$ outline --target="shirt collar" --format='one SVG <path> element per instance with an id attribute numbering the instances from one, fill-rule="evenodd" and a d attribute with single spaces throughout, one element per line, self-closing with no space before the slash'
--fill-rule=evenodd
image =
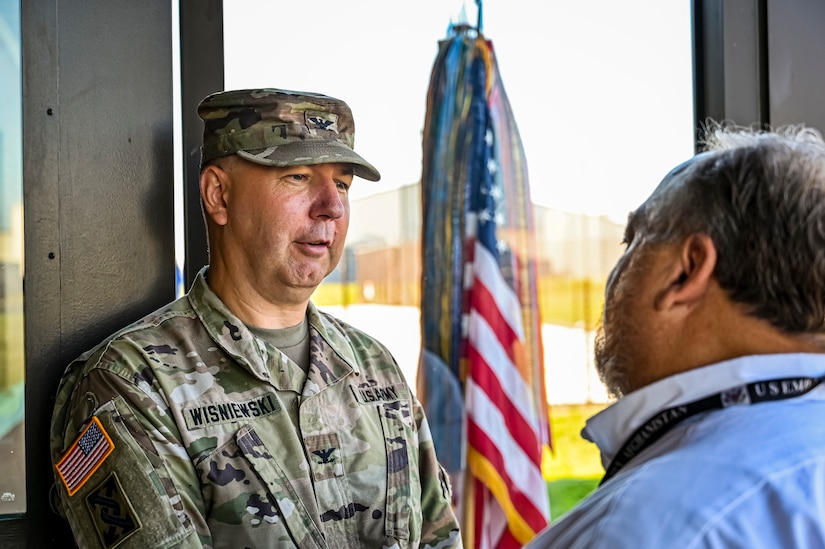
<path id="1" fill-rule="evenodd" d="M 649 418 L 664 409 L 683 404 L 729 389 L 749 383 L 783 377 L 801 376 L 806 377 L 820 377 L 825 375 L 825 354 L 778 354 L 746 356 L 691 370 L 665 378 L 628 394 L 588 420 L 581 434 L 583 438 L 595 443 L 600 449 L 604 466 L 611 462 L 615 454 L 628 437 Z"/>

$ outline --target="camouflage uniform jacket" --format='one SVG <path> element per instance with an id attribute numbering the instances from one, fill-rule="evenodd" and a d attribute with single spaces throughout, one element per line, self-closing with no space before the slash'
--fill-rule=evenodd
<path id="1" fill-rule="evenodd" d="M 303 548 L 462 547 L 457 521 L 452 510 L 449 481 L 437 460 L 424 414 L 388 350 L 371 337 L 309 305 L 310 367 L 300 387 L 291 379 L 298 367 L 279 351 L 253 336 L 208 287 L 201 272 L 187 295 L 126 328 L 75 360 L 64 374 L 56 399 L 51 435 L 51 453 L 56 475 L 56 506 L 67 518 L 80 547 L 154 548 L 159 547 L 298 547 Z M 285 408 L 285 391 L 300 391 L 297 431 Z"/>

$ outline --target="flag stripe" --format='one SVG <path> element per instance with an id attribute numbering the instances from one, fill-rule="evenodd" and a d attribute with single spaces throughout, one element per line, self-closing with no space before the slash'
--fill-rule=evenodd
<path id="1" fill-rule="evenodd" d="M 467 408 L 471 411 L 468 418 L 468 440 L 470 436 L 469 419 L 484 437 L 478 439 L 492 442 L 485 448 L 492 451 L 497 455 L 506 455 L 508 459 L 501 462 L 502 474 L 506 475 L 516 489 L 528 495 L 536 509 L 549 509 L 546 492 L 542 490 L 536 491 L 535 486 L 543 486 L 544 482 L 540 470 L 531 456 L 527 455 L 512 437 L 510 432 L 506 427 L 500 409 L 493 404 L 486 395 L 472 380 L 468 380 L 466 389 Z"/>
<path id="2" fill-rule="evenodd" d="M 84 459 L 87 457 L 84 451 L 77 443 L 71 451 L 69 458 L 61 464 L 61 466 L 67 477 L 72 475 L 75 470 L 82 467 Z M 97 437 L 97 441 L 92 449 L 97 449 L 104 440 L 102 437 Z"/>
<path id="3" fill-rule="evenodd" d="M 489 375 L 476 371 L 472 380 L 474 386 L 481 390 L 492 406 L 497 409 L 502 419 L 502 424 L 492 424 L 484 427 L 490 429 L 503 429 L 503 433 L 517 444 L 534 465 L 540 469 L 540 460 L 536 458 L 540 453 L 540 443 L 535 431 L 525 420 L 512 401 L 504 396 L 498 381 L 489 369 L 485 368 Z M 477 369 L 482 368 L 482 360 L 475 351 L 471 349 L 470 359 L 478 359 Z M 494 438 L 499 438 L 498 433 L 489 433 Z"/>
<path id="4" fill-rule="evenodd" d="M 518 284 L 519 252 L 497 238 L 499 223 L 506 224 L 510 212 L 496 200 L 505 198 L 497 176 L 494 135 L 488 104 L 482 108 L 478 102 L 471 114 L 477 124 L 470 147 L 477 156 L 467 172 L 471 182 L 478 185 L 470 190 L 470 210 L 475 212 L 470 256 L 472 275 L 465 302 L 468 308 L 466 357 L 468 365 L 465 393 L 467 412 L 468 461 L 471 471 L 496 497 L 489 505 L 501 507 L 506 515 L 510 534 L 521 543 L 526 543 L 548 523 L 549 503 L 541 470 L 540 422 L 533 410 L 535 403 L 522 375 L 529 375 L 532 370 L 525 353 L 526 336 L 523 324 L 523 304 L 511 285 Z M 499 548 L 505 538 L 502 532 L 487 531 L 492 547 Z M 482 516 L 474 518 L 477 522 L 492 514 L 488 506 Z"/>
<path id="5" fill-rule="evenodd" d="M 535 490 L 525 493 L 515 488 L 509 478 L 504 471 L 505 458 L 484 435 L 473 423 L 468 422 L 468 435 L 472 435 L 475 444 L 471 447 L 469 461 L 474 473 L 490 488 L 507 515 L 508 522 L 521 524 L 516 530 L 517 537 L 521 540 L 522 536 L 518 531 L 527 528 L 534 533 L 546 525 L 546 520 L 542 510 L 535 506 L 531 495 Z"/>
<path id="6" fill-rule="evenodd" d="M 468 451 L 468 461 L 473 472 L 495 495 L 498 502 L 506 514 L 514 535 L 520 540 L 529 539 L 546 525 L 546 517 L 544 511 L 535 505 L 534 489 L 525 493 L 513 487 L 512 480 L 506 474 L 506 463 L 510 456 L 505 459 L 503 452 L 498 451 L 494 444 L 471 420 L 468 424 L 468 436 L 473 442 Z"/>
<path id="7" fill-rule="evenodd" d="M 100 466 L 114 448 L 114 444 L 97 417 L 93 417 L 91 421 L 86 428 L 70 447 L 61 459 L 55 466 L 70 496 L 82 487 L 85 482 Z"/>
<path id="8" fill-rule="evenodd" d="M 483 317 L 475 311 L 471 311 L 470 316 L 470 348 L 475 350 L 478 360 L 483 361 L 479 366 L 480 371 L 488 369 L 497 379 L 503 392 L 503 397 L 509 400 L 523 418 L 528 428 L 535 431 L 538 427 L 537 416 L 531 407 L 533 398 L 529 388 L 515 370 L 515 366 L 499 343 L 493 330 Z M 477 377 L 475 371 L 473 377 Z"/>
<path id="9" fill-rule="evenodd" d="M 476 500 L 479 502 L 480 507 L 476 507 L 480 512 L 477 526 L 479 533 L 476 538 L 480 542 L 474 545 L 479 549 L 489 549 L 495 545 L 490 540 L 499 540 L 504 532 L 508 530 L 508 518 L 502 506 L 498 504 L 494 494 L 478 479 L 474 478 L 472 484 L 474 488 Z M 482 458 L 473 453 L 470 459 L 475 463 L 484 463 Z"/>
<path id="10" fill-rule="evenodd" d="M 502 533 L 502 537 L 498 540 L 497 549 L 519 549 L 524 545 L 516 539 L 509 530 Z"/>
<path id="11" fill-rule="evenodd" d="M 495 326 L 495 330 L 491 330 L 504 351 L 507 355 L 509 361 L 514 363 L 517 359 L 518 349 L 521 345 L 521 341 L 518 336 L 511 328 L 504 317 L 500 313 L 495 298 L 483 283 L 480 282 L 473 287 L 472 300 L 472 309 L 478 312 L 481 317 L 485 318 L 487 323 L 491 326 Z"/>
<path id="12" fill-rule="evenodd" d="M 99 457 L 109 449 L 105 439 L 101 439 L 94 447 L 93 451 L 88 456 L 84 456 L 78 459 L 73 471 L 68 472 L 66 483 L 71 488 L 77 486 L 84 476 L 94 465 Z"/>
<path id="13" fill-rule="evenodd" d="M 488 288 L 491 294 L 495 296 L 498 310 L 515 333 L 518 339 L 524 339 L 524 334 L 521 319 L 521 312 L 522 308 L 517 296 L 501 275 L 500 267 L 490 248 L 495 246 L 495 243 L 485 243 L 481 239 L 475 242 L 475 250 L 473 270 L 477 280 Z"/>

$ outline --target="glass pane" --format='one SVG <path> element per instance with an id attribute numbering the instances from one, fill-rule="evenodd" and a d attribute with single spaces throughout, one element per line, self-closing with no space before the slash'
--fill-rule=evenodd
<path id="1" fill-rule="evenodd" d="M 3 465 L 3 472 L 0 476 L 0 515 L 19 514 L 25 512 L 24 395 L 23 269 L 22 145 L 21 44 L 19 1 L 15 0 L 0 0 L 0 107 L 0 461 Z"/>
<path id="2" fill-rule="evenodd" d="M 694 155 L 690 3 L 676 0 L 592 0 L 584 2 L 509 1 L 483 3 L 483 32 L 491 40 L 527 159 L 537 243 L 536 257 L 546 383 L 554 451 L 547 464 L 552 513 L 555 518 L 593 487 L 603 472 L 597 447 L 579 436 L 585 420 L 611 402 L 595 371 L 593 356 L 594 329 L 601 315 L 606 278 L 620 254 L 627 213 L 638 206 L 672 167 Z M 448 23 L 462 21 L 480 21 L 471 1 L 421 0 L 404 13 L 403 25 L 386 2 L 351 3 L 342 11 L 334 0 L 316 0 L 315 26 L 347 29 L 346 70 L 330 73 L 311 60 L 328 58 L 331 45 L 324 41 L 304 40 L 299 47 L 270 48 L 270 20 L 304 17 L 301 3 L 274 3 L 267 0 L 223 0 L 226 89 L 267 85 L 327 93 L 348 101 L 357 122 L 356 149 L 382 172 L 380 183 L 356 180 L 350 192 L 351 217 L 344 259 L 313 295 L 314 303 L 380 339 L 391 350 L 415 391 L 420 350 L 421 205 L 419 184 L 427 89 L 439 40 L 445 37 Z M 269 51 L 275 57 L 264 65 L 248 51 Z"/>

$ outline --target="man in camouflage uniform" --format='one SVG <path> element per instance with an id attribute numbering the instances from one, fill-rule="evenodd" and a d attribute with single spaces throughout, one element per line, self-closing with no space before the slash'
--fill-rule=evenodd
<path id="1" fill-rule="evenodd" d="M 124 329 L 71 363 L 64 375 L 56 399 L 51 436 L 51 452 L 56 474 L 56 506 L 69 520 L 79 547 L 132 548 L 163 547 L 297 547 L 306 548 L 461 547 L 447 476 L 438 464 L 424 414 L 390 352 L 372 337 L 316 309 L 309 296 L 340 259 L 349 219 L 348 190 L 354 175 L 377 182 L 380 173 L 353 150 L 354 123 L 346 103 L 323 95 L 276 90 L 242 90 L 212 94 L 197 109 L 205 124 L 200 189 L 210 243 L 210 265 L 200 272 L 187 295 Z"/>

